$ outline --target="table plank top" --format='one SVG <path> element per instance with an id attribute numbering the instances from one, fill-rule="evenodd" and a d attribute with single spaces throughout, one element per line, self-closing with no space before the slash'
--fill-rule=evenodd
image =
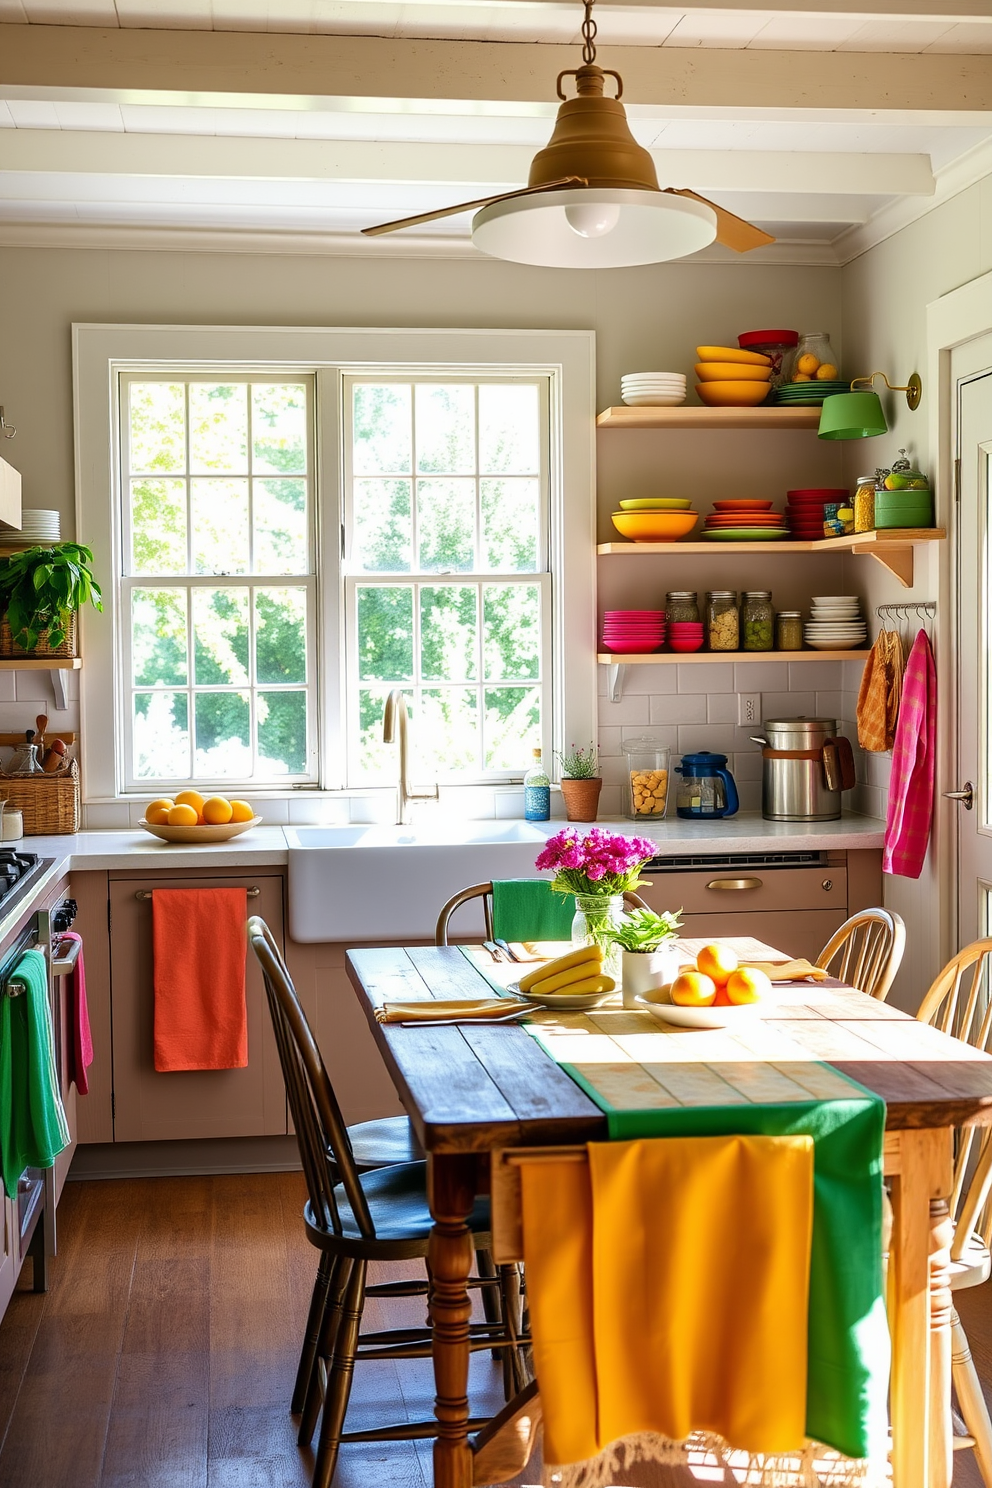
<path id="1" fill-rule="evenodd" d="M 836 981 L 780 986 L 768 1012 L 731 1031 L 665 1028 L 646 1013 L 623 1010 L 618 996 L 589 1013 L 561 1013 L 538 1009 L 521 1025 L 404 1026 L 378 1023 L 373 1013 L 383 1002 L 492 997 L 492 988 L 459 947 L 396 947 L 348 951 L 347 969 L 394 1082 L 427 1152 L 476 1152 L 511 1146 L 581 1142 L 606 1139 L 606 1116 L 555 1061 L 571 1062 L 607 1096 L 612 1088 L 628 1105 L 634 1088 L 638 1104 L 653 1107 L 803 1100 L 846 1093 L 835 1071 L 867 1087 L 885 1100 L 889 1130 L 992 1124 L 992 1057 Z M 490 978 L 508 985 L 521 968 L 490 963 L 486 952 L 471 951 Z"/>

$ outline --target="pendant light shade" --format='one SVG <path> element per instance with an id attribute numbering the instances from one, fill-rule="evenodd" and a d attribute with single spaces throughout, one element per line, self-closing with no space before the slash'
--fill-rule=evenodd
<path id="1" fill-rule="evenodd" d="M 870 391 L 839 393 L 825 398 L 822 406 L 818 432 L 818 438 L 832 440 L 850 440 L 878 436 L 887 432 L 888 427 L 878 394 Z"/>
<path id="2" fill-rule="evenodd" d="M 715 240 L 716 216 L 710 208 L 691 199 L 644 191 L 589 187 L 572 190 L 557 190 L 495 202 L 479 211 L 473 219 L 472 240 L 482 251 L 500 258 L 525 264 L 567 268 L 601 268 L 635 266 L 681 257 L 699 250 Z"/>

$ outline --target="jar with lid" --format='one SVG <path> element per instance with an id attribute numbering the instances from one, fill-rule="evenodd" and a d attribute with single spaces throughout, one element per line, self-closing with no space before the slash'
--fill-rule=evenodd
<path id="1" fill-rule="evenodd" d="M 769 381 L 773 389 L 791 380 L 796 347 L 799 341 L 799 333 L 793 330 L 779 329 L 745 332 L 738 336 L 739 348 L 767 356 L 771 363 Z"/>
<path id="2" fill-rule="evenodd" d="M 665 818 L 668 804 L 670 749 L 650 737 L 638 737 L 624 741 L 623 749 L 627 762 L 624 805 L 627 818 L 634 820 L 649 817 L 655 819 Z"/>
<path id="3" fill-rule="evenodd" d="M 693 591 L 671 591 L 666 594 L 666 616 L 668 623 L 698 623 L 700 619 L 697 592 Z"/>
<path id="4" fill-rule="evenodd" d="M 875 494 L 877 489 L 884 486 L 884 479 L 889 471 L 879 468 L 873 474 L 859 476 L 853 499 L 854 521 L 854 532 L 867 532 L 875 529 Z"/>
<path id="5" fill-rule="evenodd" d="M 840 381 L 839 362 L 833 350 L 827 333 L 818 331 L 801 334 L 793 363 L 792 382 L 822 382 L 834 384 Z"/>
<path id="6" fill-rule="evenodd" d="M 772 607 L 770 591 L 744 591 L 742 598 L 741 612 L 742 648 L 746 651 L 771 651 L 774 646 L 774 611 Z"/>
<path id="7" fill-rule="evenodd" d="M 706 594 L 706 620 L 708 648 L 712 651 L 735 651 L 739 649 L 739 616 L 736 591 L 711 591 Z"/>
<path id="8" fill-rule="evenodd" d="M 802 613 L 797 611 L 779 611 L 776 620 L 776 649 L 780 651 L 798 651 L 803 649 L 803 626 Z"/>

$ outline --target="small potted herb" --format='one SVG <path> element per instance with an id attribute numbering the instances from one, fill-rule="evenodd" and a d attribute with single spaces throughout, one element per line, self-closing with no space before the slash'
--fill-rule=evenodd
<path id="1" fill-rule="evenodd" d="M 657 913 L 649 908 L 632 910 L 624 915 L 618 924 L 609 929 L 610 939 L 622 949 L 622 988 L 623 1006 L 637 1008 L 636 998 L 674 981 L 679 972 L 680 957 L 675 945 L 681 926 L 681 911 Z"/>
<path id="2" fill-rule="evenodd" d="M 602 780 L 599 775 L 598 752 L 595 744 L 591 742 L 588 748 L 571 745 L 568 750 L 557 751 L 561 775 L 561 791 L 565 803 L 567 821 L 592 822 L 597 818 L 599 798 L 602 787 Z"/>
<path id="3" fill-rule="evenodd" d="M 60 543 L 52 546 L 35 546 L 0 559 L 0 607 L 7 625 L 0 629 L 0 649 L 8 656 L 35 653 L 43 655 L 75 655 L 75 614 L 86 601 L 102 611 L 101 590 L 90 568 L 93 556 L 89 548 L 72 543 Z"/>

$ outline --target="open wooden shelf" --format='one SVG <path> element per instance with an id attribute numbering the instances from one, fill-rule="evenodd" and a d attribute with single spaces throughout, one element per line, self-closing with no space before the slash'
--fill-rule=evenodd
<path id="1" fill-rule="evenodd" d="M 868 659 L 870 649 L 822 650 L 806 649 L 797 651 L 730 651 L 710 652 L 704 651 L 683 653 L 671 652 L 631 653 L 600 653 L 597 657 L 598 663 L 611 665 L 674 664 L 690 664 L 730 662 L 795 661 L 830 661 Z"/>
<path id="2" fill-rule="evenodd" d="M 635 407 L 623 405 L 606 409 L 597 416 L 597 426 L 601 428 L 632 429 L 678 428 L 702 430 L 719 429 L 749 429 L 762 430 L 775 429 L 816 430 L 819 426 L 821 410 L 819 406 L 798 408 L 782 406 L 760 407 L 717 407 L 695 406 L 660 407 L 656 406 Z"/>
<path id="3" fill-rule="evenodd" d="M 13 670 L 17 671 L 32 670 L 76 670 L 82 668 L 82 658 L 53 658 L 49 659 L 35 658 L 18 659 L 14 658 L 0 658 L 0 670 Z"/>
<path id="4" fill-rule="evenodd" d="M 838 552 L 872 556 L 897 577 L 903 587 L 912 588 L 914 575 L 914 552 L 916 547 L 944 539 L 947 533 L 940 528 L 889 529 L 812 541 L 793 540 L 748 542 L 678 541 L 656 543 L 623 541 L 601 543 L 596 547 L 599 555 L 674 555 L 680 553 L 699 555 L 740 554 L 760 554 L 773 558 L 779 554 L 820 554 Z"/>

